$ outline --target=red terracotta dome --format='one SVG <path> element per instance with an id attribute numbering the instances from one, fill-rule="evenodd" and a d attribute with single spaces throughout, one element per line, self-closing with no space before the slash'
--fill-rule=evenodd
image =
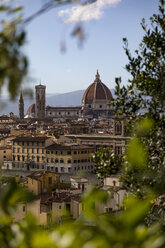
<path id="1" fill-rule="evenodd" d="M 27 111 L 27 114 L 35 114 L 35 104 L 34 104 L 30 105 L 30 106 Z"/>
<path id="2" fill-rule="evenodd" d="M 97 69 L 96 77 L 94 81 L 86 90 L 84 94 L 82 100 L 82 105 L 91 104 L 97 101 L 98 100 L 105 100 L 107 102 L 111 100 L 112 99 L 112 95 L 110 91 L 106 85 L 101 82 L 99 72 L 98 74 L 98 70 Z"/>

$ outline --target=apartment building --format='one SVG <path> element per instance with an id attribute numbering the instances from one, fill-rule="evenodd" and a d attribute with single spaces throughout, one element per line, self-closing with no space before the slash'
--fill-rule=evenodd
<path id="1" fill-rule="evenodd" d="M 13 164 L 12 162 L 13 169 L 23 169 L 27 170 L 34 169 L 44 169 L 44 167 L 46 160 L 46 152 L 45 148 L 48 143 L 48 142 L 52 142 L 50 138 L 45 136 L 34 136 L 30 135 L 28 136 L 20 136 L 16 137 L 13 141 L 12 154 L 12 158 Z"/>
<path id="2" fill-rule="evenodd" d="M 46 148 L 46 164 L 47 170 L 49 170 L 61 173 L 73 173 L 80 170 L 86 171 L 90 171 L 94 170 L 94 164 L 91 160 L 90 158 L 90 154 L 95 152 L 95 148 L 89 146 L 79 145 L 75 143 L 67 144 L 58 144 L 56 143 L 51 145 Z"/>

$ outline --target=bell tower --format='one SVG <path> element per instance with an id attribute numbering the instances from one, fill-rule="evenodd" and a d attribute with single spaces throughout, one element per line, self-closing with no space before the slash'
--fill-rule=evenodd
<path id="1" fill-rule="evenodd" d="M 22 121 L 24 118 L 24 103 L 22 91 L 21 91 L 20 95 L 19 104 L 19 117 Z"/>
<path id="2" fill-rule="evenodd" d="M 45 118 L 45 106 L 46 102 L 45 97 L 46 86 L 44 85 L 39 84 L 41 85 L 36 85 L 35 87 L 36 95 L 36 99 L 35 110 L 36 118 L 41 119 L 39 120 L 44 120 Z"/>

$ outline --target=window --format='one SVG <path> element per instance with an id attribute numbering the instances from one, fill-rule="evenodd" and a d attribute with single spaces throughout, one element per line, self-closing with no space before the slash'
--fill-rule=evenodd
<path id="1" fill-rule="evenodd" d="M 52 184 L 52 177 L 48 177 L 48 184 Z"/>
<path id="2" fill-rule="evenodd" d="M 78 160 L 78 163 L 80 163 L 80 160 Z"/>
<path id="3" fill-rule="evenodd" d="M 116 186 L 116 182 L 117 181 L 113 180 L 113 186 Z"/>
<path id="4" fill-rule="evenodd" d="M 52 159 L 51 157 L 51 163 L 55 162 L 54 161 L 53 157 Z"/>
<path id="5" fill-rule="evenodd" d="M 29 146 L 29 142 L 27 142 L 27 146 Z"/>
<path id="6" fill-rule="evenodd" d="M 46 154 L 49 154 L 49 151 L 46 151 Z"/>
<path id="7" fill-rule="evenodd" d="M 115 154 L 117 155 L 122 154 L 122 147 L 120 146 L 116 146 L 115 149 Z"/>
<path id="8" fill-rule="evenodd" d="M 68 159 L 67 163 L 68 161 L 69 165 L 71 163 L 71 159 Z"/>
<path id="9" fill-rule="evenodd" d="M 63 152 L 62 150 L 60 154 L 61 154 L 62 156 Z"/>
<path id="10" fill-rule="evenodd" d="M 47 163 L 49 163 L 49 158 L 47 158 Z"/>
<path id="11" fill-rule="evenodd" d="M 58 151 L 56 151 L 55 153 L 57 156 L 58 152 Z"/>
<path id="12" fill-rule="evenodd" d="M 70 115 L 70 112 L 68 112 L 68 115 Z"/>
<path id="13" fill-rule="evenodd" d="M 22 156 L 22 161 L 25 161 L 25 156 Z"/>
<path id="14" fill-rule="evenodd" d="M 19 153 L 20 152 L 20 148 L 17 148 L 17 152 Z"/>
<path id="15" fill-rule="evenodd" d="M 32 153 L 34 153 L 34 148 L 32 148 Z"/>
<path id="16" fill-rule="evenodd" d="M 77 154 L 77 151 L 74 151 L 74 154 Z"/>
<path id="17" fill-rule="evenodd" d="M 77 160 L 74 160 L 74 163 L 77 163 Z"/>
<path id="18" fill-rule="evenodd" d="M 51 154 L 53 154 L 53 151 L 51 151 Z"/>
<path id="19" fill-rule="evenodd" d="M 26 206 L 24 205 L 22 209 L 23 212 L 27 211 L 26 210 Z"/>
<path id="20" fill-rule="evenodd" d="M 34 146 L 34 142 L 32 142 L 32 146 Z"/>
<path id="21" fill-rule="evenodd" d="M 24 145 L 24 140 L 22 143 L 23 147 Z"/>
<path id="22" fill-rule="evenodd" d="M 61 205 L 59 205 L 59 209 L 61 209 Z"/>
<path id="23" fill-rule="evenodd" d="M 60 163 L 64 163 L 64 160 L 62 159 L 60 159 Z"/>
<path id="24" fill-rule="evenodd" d="M 55 168 L 55 172 L 58 172 L 58 168 L 56 166 Z"/>
<path id="25" fill-rule="evenodd" d="M 59 112 L 59 115 L 61 115 L 61 112 Z"/>
<path id="26" fill-rule="evenodd" d="M 3 152 L 6 153 L 6 151 Z"/>
<path id="27" fill-rule="evenodd" d="M 115 124 L 115 135 L 121 135 L 122 133 L 122 125 L 121 121 L 117 121 Z"/>
<path id="28" fill-rule="evenodd" d="M 67 154 L 70 155 L 71 155 L 71 151 L 68 151 Z"/>
<path id="29" fill-rule="evenodd" d="M 37 154 L 39 154 L 39 148 L 37 148 Z"/>
<path id="30" fill-rule="evenodd" d="M 82 154 L 85 152 L 81 151 L 81 155 Z"/>
<path id="31" fill-rule="evenodd" d="M 44 154 L 44 149 L 42 149 L 42 154 Z"/>
<path id="32" fill-rule="evenodd" d="M 40 157 L 38 155 L 37 157 L 37 162 L 41 161 L 40 160 Z"/>
<path id="33" fill-rule="evenodd" d="M 43 163 L 45 159 L 42 155 L 42 161 Z"/>
<path id="34" fill-rule="evenodd" d="M 56 157 L 55 162 L 56 163 L 58 163 L 58 159 Z"/>
<path id="35" fill-rule="evenodd" d="M 102 105 L 98 106 L 101 108 L 102 108 Z"/>

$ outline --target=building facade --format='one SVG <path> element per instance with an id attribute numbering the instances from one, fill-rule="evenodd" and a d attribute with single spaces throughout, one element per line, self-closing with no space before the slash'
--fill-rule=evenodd
<path id="1" fill-rule="evenodd" d="M 20 120 L 23 120 L 24 118 L 24 102 L 22 92 L 22 90 L 20 94 L 19 105 L 19 116 Z"/>
<path id="2" fill-rule="evenodd" d="M 35 86 L 36 94 L 36 103 L 31 105 L 28 109 L 27 113 L 26 118 L 36 118 L 40 120 L 44 120 L 45 118 L 53 120 L 62 118 L 67 119 L 73 119 L 86 118 L 90 119 L 94 118 L 98 119 L 99 118 L 107 118 L 113 116 L 113 108 L 111 103 L 112 97 L 111 91 L 109 89 L 106 85 L 101 82 L 100 76 L 97 69 L 97 71 L 94 82 L 85 90 L 82 100 L 82 105 L 80 106 L 66 107 L 62 107 L 46 106 L 46 98 L 45 96 L 46 86 L 40 84 Z"/>
<path id="3" fill-rule="evenodd" d="M 36 93 L 36 97 L 35 112 L 36 118 L 40 119 L 38 120 L 43 120 L 45 119 L 45 115 L 46 99 L 45 95 L 46 87 L 46 86 L 39 84 L 41 85 L 36 85 L 35 87 Z"/>

